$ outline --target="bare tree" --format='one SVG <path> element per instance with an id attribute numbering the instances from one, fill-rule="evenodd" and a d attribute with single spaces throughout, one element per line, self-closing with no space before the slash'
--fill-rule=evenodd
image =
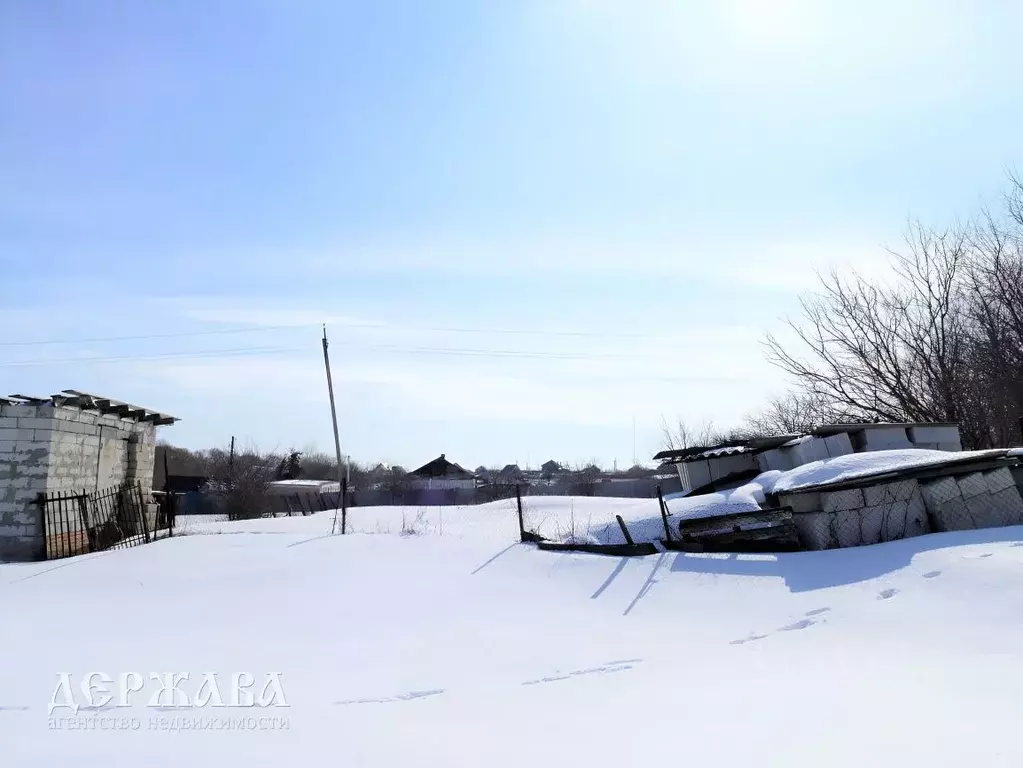
<path id="1" fill-rule="evenodd" d="M 811 402 L 826 411 L 838 412 L 853 418 L 883 421 L 957 421 L 960 417 L 959 401 L 970 340 L 964 317 L 964 294 L 960 277 L 966 270 L 968 253 L 966 232 L 961 228 L 936 233 L 917 224 L 911 227 L 905 252 L 892 252 L 896 282 L 890 287 L 856 275 L 846 279 L 834 272 L 822 279 L 820 292 L 802 298 L 803 321 L 789 323 L 804 347 L 798 352 L 788 350 L 774 336 L 767 337 L 768 358 L 796 379 Z"/>
<path id="2" fill-rule="evenodd" d="M 978 448 L 1010 444 L 1021 439 L 1018 419 L 1023 410 L 1023 180 L 1010 175 L 1011 186 L 1000 211 L 983 210 L 976 218 L 941 231 L 911 223 L 903 250 L 891 251 L 893 279 L 886 283 L 856 275 L 845 279 L 834 272 L 821 280 L 820 290 L 801 299 L 802 317 L 789 323 L 799 341 L 795 349 L 784 345 L 775 337 L 767 336 L 768 358 L 792 376 L 797 390 L 750 420 L 752 427 L 802 430 L 818 415 L 845 420 L 958 422 L 965 446 Z M 815 416 L 802 419 L 807 410 Z"/>
<path id="3" fill-rule="evenodd" d="M 662 427 L 663 445 L 668 450 L 680 450 L 696 447 L 711 446 L 727 440 L 726 434 L 716 431 L 711 422 L 705 422 L 698 427 L 692 425 L 682 418 L 678 418 L 675 425 L 671 425 L 662 416 Z"/>

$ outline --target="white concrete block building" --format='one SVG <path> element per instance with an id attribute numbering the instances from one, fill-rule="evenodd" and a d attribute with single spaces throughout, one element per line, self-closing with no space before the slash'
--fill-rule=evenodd
<path id="1" fill-rule="evenodd" d="M 157 427 L 174 423 L 173 417 L 152 410 L 73 390 L 66 390 L 49 398 L 14 396 L 0 399 L 0 560 L 30 560 L 39 558 L 45 551 L 43 508 L 38 504 L 40 495 L 61 491 L 94 492 L 128 483 L 140 483 L 146 492 L 152 488 Z"/>

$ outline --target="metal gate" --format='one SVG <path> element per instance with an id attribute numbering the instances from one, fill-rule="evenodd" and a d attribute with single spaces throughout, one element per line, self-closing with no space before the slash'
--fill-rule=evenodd
<path id="1" fill-rule="evenodd" d="M 40 498 L 45 546 L 45 559 L 56 559 L 92 552 L 131 547 L 152 541 L 153 535 L 148 526 L 145 498 L 141 484 L 126 484 L 91 493 L 68 491 L 42 494 Z"/>

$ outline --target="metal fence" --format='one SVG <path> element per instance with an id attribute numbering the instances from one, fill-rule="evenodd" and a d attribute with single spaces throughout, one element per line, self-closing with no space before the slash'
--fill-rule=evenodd
<path id="1" fill-rule="evenodd" d="M 45 559 L 56 559 L 92 552 L 131 547 L 152 541 L 154 536 L 147 514 L 146 498 L 140 484 L 126 484 L 91 493 L 84 491 L 60 491 L 42 495 L 40 499 L 45 547 Z M 154 530 L 161 524 L 159 510 L 152 521 Z"/>

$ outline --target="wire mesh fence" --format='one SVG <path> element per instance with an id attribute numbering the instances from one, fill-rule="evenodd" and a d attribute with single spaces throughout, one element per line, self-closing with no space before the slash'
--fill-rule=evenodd
<path id="1" fill-rule="evenodd" d="M 885 483 L 869 484 L 797 495 L 794 517 L 803 548 L 816 550 L 865 545 L 908 538 L 931 532 L 957 531 L 1023 524 L 1023 499 L 1008 468 L 1002 468 L 922 479 L 909 478 Z"/>

